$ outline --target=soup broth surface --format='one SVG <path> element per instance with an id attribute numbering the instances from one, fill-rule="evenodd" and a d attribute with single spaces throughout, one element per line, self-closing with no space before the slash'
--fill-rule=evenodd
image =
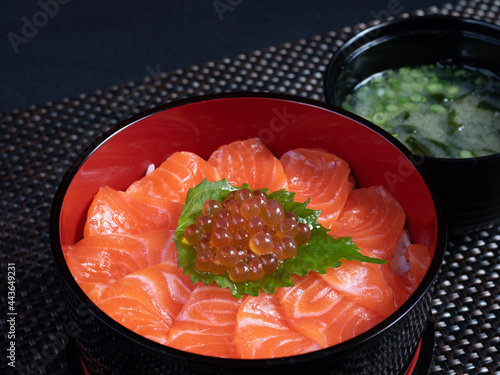
<path id="1" fill-rule="evenodd" d="M 425 156 L 444 158 L 466 158 L 484 156 L 500 152 L 500 82 L 488 71 L 471 69 L 454 65 L 446 65 L 438 64 L 414 67 L 405 67 L 398 69 L 385 71 L 371 76 L 356 87 L 352 94 L 348 95 L 341 107 L 361 116 L 381 127 L 403 142 L 413 153 Z"/>

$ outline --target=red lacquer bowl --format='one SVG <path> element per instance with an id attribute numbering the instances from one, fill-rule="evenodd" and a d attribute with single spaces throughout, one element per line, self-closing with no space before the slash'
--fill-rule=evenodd
<path id="1" fill-rule="evenodd" d="M 429 306 L 433 284 L 444 254 L 446 231 L 435 195 L 419 166 L 414 164 L 406 148 L 388 134 L 360 118 L 340 109 L 317 102 L 282 95 L 242 93 L 196 97 L 163 105 L 125 121 L 94 142 L 69 169 L 56 193 L 51 214 L 51 239 L 55 260 L 65 283 L 69 316 L 77 328 L 76 347 L 87 371 L 92 374 L 239 374 L 250 373 L 273 374 L 301 374 L 306 371 L 321 374 L 404 374 L 410 365 L 428 325 Z M 242 360 L 208 357 L 176 350 L 151 341 L 125 328 L 106 315 L 91 302 L 74 280 L 65 262 L 61 248 L 82 239 L 83 227 L 89 205 L 100 186 L 108 185 L 115 189 L 123 189 L 143 176 L 149 164 L 158 165 L 175 151 L 190 151 L 206 158 L 221 145 L 250 137 L 260 137 L 277 157 L 289 150 L 300 147 L 323 148 L 348 161 L 359 186 L 383 185 L 395 196 L 407 214 L 407 224 L 414 242 L 429 244 L 434 253 L 430 268 L 421 284 L 407 302 L 393 314 L 375 327 L 355 338 L 329 348 L 298 356 L 264 360 Z M 432 350 L 433 343 L 426 342 L 426 350 Z"/>

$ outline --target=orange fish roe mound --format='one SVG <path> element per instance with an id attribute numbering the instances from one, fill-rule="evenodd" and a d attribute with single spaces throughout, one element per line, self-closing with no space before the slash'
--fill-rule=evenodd
<path id="1" fill-rule="evenodd" d="M 274 273 L 285 260 L 293 258 L 297 252 L 297 247 L 308 244 L 311 234 L 310 228 L 307 224 L 299 222 L 297 216 L 291 211 L 285 212 L 282 206 L 278 201 L 269 198 L 263 190 L 253 190 L 246 188 L 242 188 L 229 193 L 222 202 L 212 199 L 208 199 L 204 202 L 201 215 L 196 219 L 196 223 L 188 226 L 184 232 L 185 240 L 197 249 L 197 254 L 195 260 L 195 267 L 200 272 L 207 272 L 218 275 L 227 274 L 233 282 L 258 281 L 266 275 Z"/>

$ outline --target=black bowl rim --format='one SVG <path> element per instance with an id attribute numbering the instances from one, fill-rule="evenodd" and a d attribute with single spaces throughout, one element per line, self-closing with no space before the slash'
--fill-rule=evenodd
<path id="1" fill-rule="evenodd" d="M 394 34 L 398 37 L 407 36 L 409 32 L 415 35 L 432 33 L 436 30 L 420 30 L 419 28 L 423 23 L 433 21 L 438 25 L 436 31 L 442 25 L 441 21 L 450 22 L 457 27 L 456 31 L 460 31 L 459 26 L 477 27 L 498 34 L 496 38 L 500 44 L 500 26 L 496 24 L 487 22 L 473 18 L 469 18 L 461 16 L 438 14 L 427 14 L 425 15 L 413 15 L 406 17 L 402 17 L 394 18 L 366 28 L 352 36 L 341 46 L 337 49 L 330 59 L 326 67 L 323 78 L 323 90 L 325 101 L 329 104 L 336 106 L 341 106 L 336 102 L 332 89 L 331 91 L 332 80 L 331 76 L 333 68 L 337 61 L 347 62 L 353 53 L 364 48 L 368 48 L 372 44 L 378 39 L 386 39 L 387 35 L 383 32 L 387 32 L 402 25 L 408 27 L 414 26 L 415 28 L 408 29 L 406 33 Z M 477 160 L 483 160 L 496 159 L 500 157 L 500 153 L 477 157 L 465 158 L 442 158 L 426 156 L 420 156 L 421 158 L 436 161 L 451 161 L 464 165 L 477 163 Z M 372 33 L 376 35 L 373 39 L 361 43 L 343 57 L 345 51 L 353 46 L 365 36 Z M 381 38 L 377 35 L 382 34 Z"/>
<path id="2" fill-rule="evenodd" d="M 284 94 L 250 92 L 232 92 L 202 95 L 173 101 L 155 107 L 133 116 L 112 127 L 89 145 L 71 165 L 63 177 L 54 197 L 50 217 L 50 238 L 53 255 L 59 272 L 72 293 L 90 310 L 92 317 L 98 319 L 118 334 L 136 344 L 158 353 L 205 365 L 225 366 L 232 369 L 269 366 L 270 370 L 284 366 L 295 366 L 312 361 L 330 358 L 334 355 L 338 358 L 346 357 L 353 347 L 361 346 L 374 337 L 380 337 L 383 333 L 403 319 L 418 302 L 429 292 L 440 270 L 446 246 L 447 229 L 442 208 L 435 187 L 418 160 L 396 139 L 388 133 L 362 118 L 340 108 L 315 100 Z M 360 335 L 336 345 L 312 352 L 290 357 L 263 359 L 230 359 L 198 355 L 169 347 L 150 340 L 122 326 L 97 307 L 82 290 L 73 277 L 65 262 L 59 238 L 59 218 L 65 194 L 78 170 L 92 154 L 96 150 L 115 134 L 140 121 L 157 113 L 185 105 L 221 99 L 246 99 L 255 98 L 289 101 L 312 106 L 324 110 L 331 111 L 360 123 L 374 131 L 394 145 L 411 163 L 424 180 L 433 199 L 437 220 L 437 235 L 434 256 L 427 272 L 419 286 L 404 304 L 392 314 L 374 327 Z"/>

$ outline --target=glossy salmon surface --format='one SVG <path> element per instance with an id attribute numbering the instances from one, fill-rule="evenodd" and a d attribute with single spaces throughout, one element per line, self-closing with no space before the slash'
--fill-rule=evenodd
<path id="1" fill-rule="evenodd" d="M 305 335 L 300 333 L 292 328 L 287 319 L 284 311 L 277 296 L 264 293 L 257 297 L 247 297 L 239 308 L 237 314 L 236 319 L 235 342 L 238 353 L 241 358 L 257 359 L 260 358 L 276 358 L 305 353 L 316 350 L 321 348 L 317 342 Z"/>
<path id="2" fill-rule="evenodd" d="M 115 190 L 108 186 L 104 186 L 99 189 L 89 209 L 84 231 L 84 237 L 95 236 L 101 234 L 136 234 L 159 229 L 175 229 L 177 226 L 177 222 L 183 207 L 181 203 L 168 200 L 163 201 L 164 204 L 158 206 L 149 204 L 150 202 L 135 198 L 127 193 Z"/>
<path id="3" fill-rule="evenodd" d="M 163 229 L 135 235 L 113 234 L 105 234 L 84 238 L 75 245 L 67 247 L 64 251 L 67 264 L 73 276 L 85 293 L 93 300 L 99 297 L 104 289 L 112 283 L 132 273 L 156 264 L 167 261 L 173 263 L 177 262 L 176 246 L 173 242 L 173 231 Z"/>
<path id="4" fill-rule="evenodd" d="M 335 237 L 342 237 L 347 236 L 351 237 L 361 250 L 363 254 L 380 258 L 386 260 L 390 260 L 394 252 L 395 246 L 403 231 L 406 219 L 404 211 L 399 204 L 389 192 L 383 186 L 373 187 L 355 189 L 350 192 L 343 209 L 338 219 L 327 224 L 331 230 L 330 234 Z"/>
<path id="5" fill-rule="evenodd" d="M 236 347 L 235 338 L 236 316 L 242 300 L 234 298 L 229 290 L 214 286 L 208 286 L 198 284 L 184 305 L 174 322 L 170 330 L 170 336 L 166 344 L 175 348 L 203 355 L 230 358 L 239 358 Z"/>
<path id="6" fill-rule="evenodd" d="M 176 202 L 184 203 L 188 190 L 194 187 L 206 178 L 211 182 L 216 181 L 220 179 L 218 171 L 212 165 L 195 154 L 190 152 L 177 152 L 173 154 L 157 168 L 141 179 L 131 184 L 126 191 L 129 195 L 140 199 L 140 197 L 167 199 Z"/>
<path id="7" fill-rule="evenodd" d="M 131 330 L 158 343 L 166 344 L 170 329 L 175 318 L 190 296 L 193 286 L 188 276 L 182 275 L 182 271 L 174 263 L 164 262 L 141 270 L 119 279 L 108 287 L 97 300 L 97 306 L 116 321 Z"/>
<path id="8" fill-rule="evenodd" d="M 243 141 L 236 141 L 227 145 L 221 146 L 218 150 L 214 151 L 208 160 L 219 172 L 222 178 L 226 178 L 233 186 L 240 186 L 245 183 L 252 189 L 257 189 L 268 188 L 270 193 L 280 189 L 287 189 L 287 178 L 281 163 L 259 139 L 255 138 Z"/>
<path id="9" fill-rule="evenodd" d="M 289 151 L 282 155 L 280 159 L 287 177 L 289 191 L 296 193 L 295 198 L 296 201 L 303 202 L 310 198 L 308 207 L 317 210 L 321 210 L 321 214 L 320 223 L 328 223 L 336 220 L 345 204 L 349 193 L 352 187 L 350 179 L 350 169 L 348 163 L 342 159 L 332 154 L 322 150 L 310 149 L 301 148 Z M 333 186 L 337 187 L 334 189 L 330 188 Z"/>
<path id="10" fill-rule="evenodd" d="M 295 330 L 316 341 L 321 348 L 325 348 L 334 345 L 358 335 L 382 321 L 383 317 L 363 307 L 337 291 L 319 275 L 315 273 L 311 273 L 299 282 L 295 286 L 281 289 L 276 293 L 279 299 L 288 321 Z"/>

